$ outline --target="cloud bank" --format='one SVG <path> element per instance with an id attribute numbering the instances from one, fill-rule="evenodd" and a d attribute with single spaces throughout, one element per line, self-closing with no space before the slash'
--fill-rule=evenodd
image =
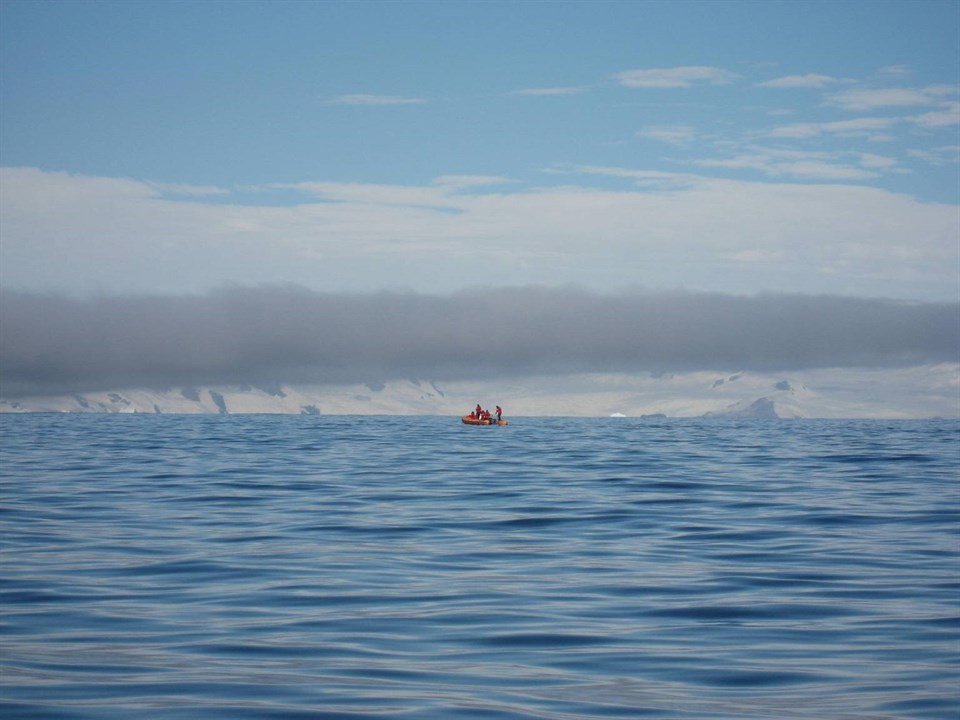
<path id="1" fill-rule="evenodd" d="M 8 290 L 0 291 L 0 395 L 7 398 L 131 388 L 160 389 L 209 385 L 348 384 L 406 378 L 461 380 L 586 372 L 652 372 L 704 370 L 787 370 L 832 367 L 895 367 L 956 360 L 960 355 L 960 305 L 947 303 L 908 304 L 882 300 L 790 295 L 741 296 L 679 293 L 599 295 L 572 288 L 480 288 L 448 295 L 405 293 L 345 294 L 286 287 L 235 287 L 195 296 L 104 296 L 84 299 Z"/>
<path id="2" fill-rule="evenodd" d="M 522 285 L 572 283 L 602 290 L 634 286 L 739 293 L 771 291 L 891 297 L 940 301 L 955 299 L 960 265 L 957 205 L 930 203 L 871 187 L 727 180 L 694 173 L 672 173 L 617 167 L 556 165 L 543 175 L 547 184 L 533 185 L 506 177 L 447 175 L 421 185 L 326 182 L 276 183 L 256 188 L 227 188 L 222 196 L 203 188 L 169 194 L 162 185 L 126 179 L 70 175 L 27 168 L 0 168 L 0 286 L 21 289 L 86 293 L 99 291 L 175 294 L 204 291 L 228 283 L 251 285 L 290 282 L 320 290 L 372 291 L 399 286 L 423 292 L 452 292 L 466 284 Z M 753 145 L 740 153 L 698 163 L 712 172 L 749 172 L 779 178 L 863 178 L 898 169 L 891 159 L 865 153 L 803 153 Z"/>

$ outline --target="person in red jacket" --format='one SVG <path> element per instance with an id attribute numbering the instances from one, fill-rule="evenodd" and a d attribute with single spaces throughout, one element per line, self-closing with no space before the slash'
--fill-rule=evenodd
<path id="1" fill-rule="evenodd" d="M 498 423 L 501 419 L 502 413 L 502 408 L 498 405 L 497 404 L 495 412 L 497 419 Z"/>

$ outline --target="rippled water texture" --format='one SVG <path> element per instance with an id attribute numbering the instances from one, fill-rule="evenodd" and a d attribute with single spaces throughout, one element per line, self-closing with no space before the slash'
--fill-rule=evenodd
<path id="1" fill-rule="evenodd" d="M 425 718 L 957 718 L 960 713 L 959 423 L 951 421 L 907 422 L 744 421 L 514 418 L 508 428 L 468 428 L 456 418 L 382 418 L 294 416 L 124 416 L 2 415 L 2 563 L 0 716 L 14 718 Z"/>

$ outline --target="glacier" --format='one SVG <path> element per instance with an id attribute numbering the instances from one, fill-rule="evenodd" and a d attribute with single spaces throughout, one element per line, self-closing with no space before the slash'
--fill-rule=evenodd
<path id="1" fill-rule="evenodd" d="M 485 406 L 502 405 L 507 416 L 745 417 L 790 418 L 899 418 L 960 417 L 960 362 L 892 369 L 850 368 L 811 370 L 789 373 L 727 372 L 700 372 L 665 374 L 637 374 L 615 373 L 521 377 L 474 381 L 408 380 L 377 381 L 356 385 L 295 386 L 276 384 L 265 387 L 223 386 L 154 389 L 132 388 L 58 396 L 0 398 L 0 412 L 147 413 L 175 414 L 184 413 L 231 414 L 267 413 L 345 415 L 461 415 L 480 403 Z"/>

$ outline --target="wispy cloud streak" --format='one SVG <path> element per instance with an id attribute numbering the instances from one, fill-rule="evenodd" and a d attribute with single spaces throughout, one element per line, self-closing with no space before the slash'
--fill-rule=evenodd
<path id="1" fill-rule="evenodd" d="M 627 70 L 617 74 L 616 78 L 622 86 L 633 88 L 687 88 L 700 84 L 722 85 L 734 82 L 739 76 L 734 73 L 720 68 L 703 66 L 688 66 L 682 67 Z"/>
<path id="2" fill-rule="evenodd" d="M 811 74 L 787 76 L 763 82 L 757 84 L 758 87 L 779 88 L 820 88 L 843 81 L 834 77 L 818 74 L 809 73 Z"/>
<path id="3" fill-rule="evenodd" d="M 827 99 L 828 103 L 849 111 L 875 110 L 880 108 L 903 107 L 934 105 L 942 102 L 946 102 L 946 98 L 957 93 L 958 88 L 950 86 L 931 86 L 922 89 L 904 88 L 854 89 L 834 94 Z"/>
<path id="4" fill-rule="evenodd" d="M 360 94 L 349 94 L 340 96 L 330 99 L 326 104 L 331 105 L 360 106 L 385 106 L 398 105 L 421 104 L 426 102 L 424 98 L 408 97 L 388 95 Z"/>
<path id="5" fill-rule="evenodd" d="M 561 96 L 582 94 L 589 89 L 583 86 L 566 86 L 564 87 L 546 87 L 522 89 L 510 92 L 509 95 L 516 96 Z"/>

